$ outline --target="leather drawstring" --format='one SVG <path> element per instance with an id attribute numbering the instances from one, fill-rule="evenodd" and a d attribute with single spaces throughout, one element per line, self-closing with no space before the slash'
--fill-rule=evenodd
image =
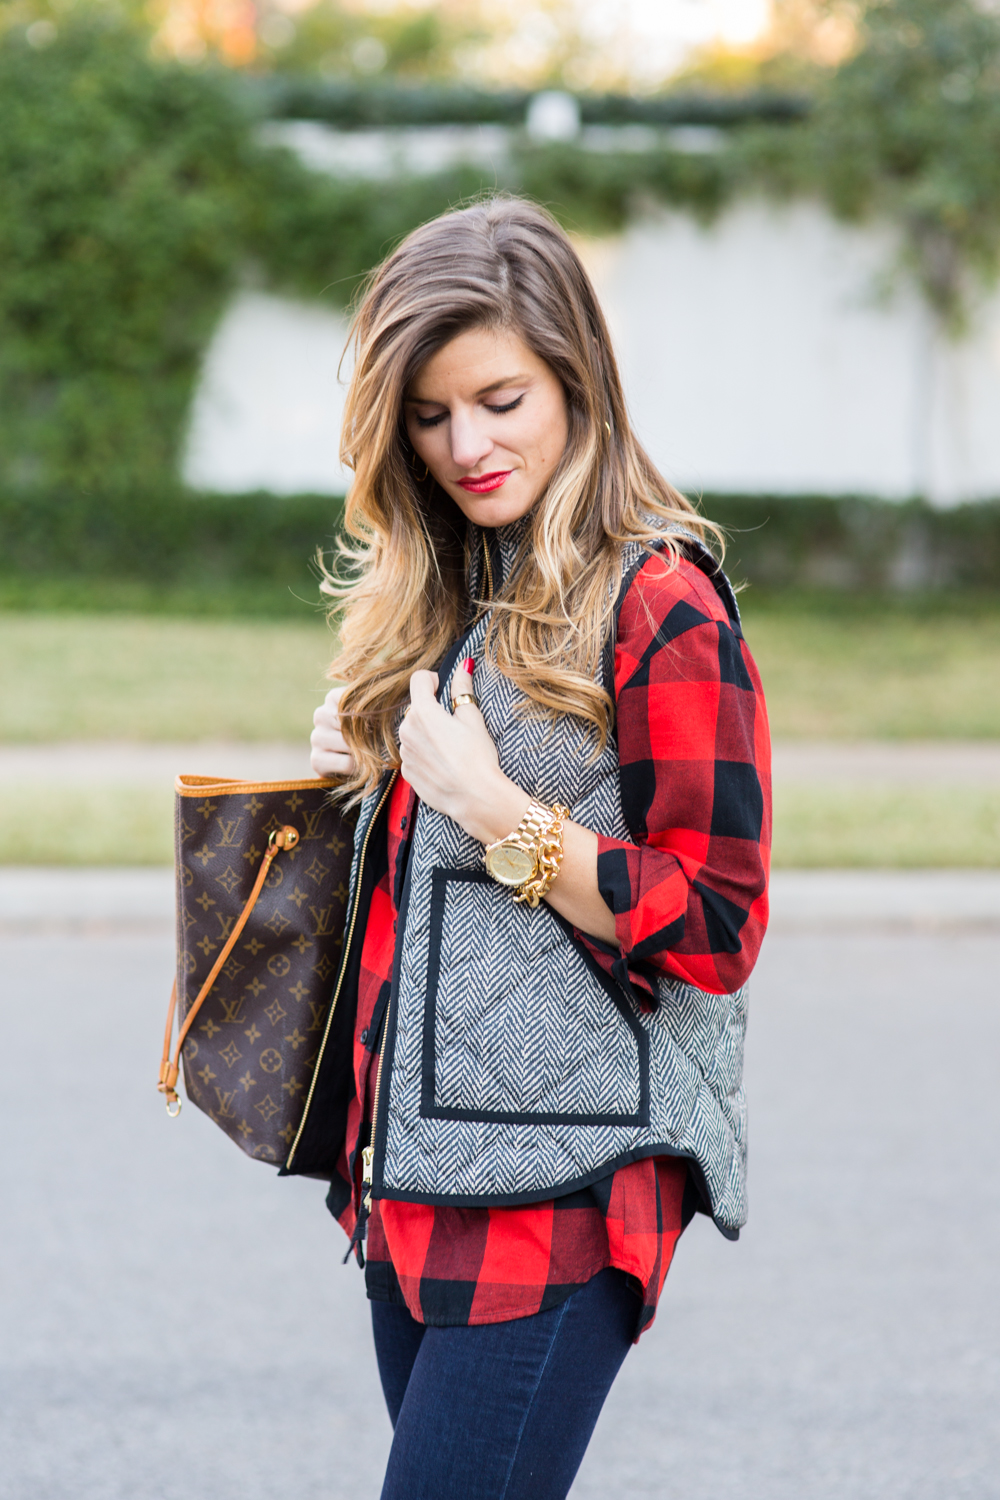
<path id="1" fill-rule="evenodd" d="M 173 1118 L 179 1114 L 182 1102 L 175 1089 L 179 1074 L 181 1050 L 194 1021 L 257 903 L 272 863 L 282 849 L 293 849 L 299 841 L 299 832 L 289 825 L 271 831 L 264 857 L 253 888 L 241 914 L 193 1003 L 179 1031 L 172 1061 L 170 1055 L 170 1042 L 177 1000 L 176 978 L 171 993 L 165 1031 L 163 1052 L 157 1089 L 166 1096 L 167 1113 Z"/>

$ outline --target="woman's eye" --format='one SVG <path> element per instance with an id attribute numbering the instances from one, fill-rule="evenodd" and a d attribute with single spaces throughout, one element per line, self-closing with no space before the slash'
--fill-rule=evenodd
<path id="1" fill-rule="evenodd" d="M 423 417 L 418 414 L 415 415 L 416 424 L 421 428 L 432 428 L 440 424 L 444 419 L 446 413 L 440 413 L 436 415 L 428 417 Z"/>
<path id="2" fill-rule="evenodd" d="M 517 408 L 523 402 L 524 396 L 524 392 L 512 401 L 503 405 L 487 405 L 486 409 L 492 413 L 497 414 L 501 414 L 509 412 Z"/>

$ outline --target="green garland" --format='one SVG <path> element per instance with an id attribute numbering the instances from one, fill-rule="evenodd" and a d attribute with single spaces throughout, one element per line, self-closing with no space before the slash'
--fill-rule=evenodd
<path id="1" fill-rule="evenodd" d="M 943 317 L 961 322 L 969 273 L 995 274 L 1000 243 L 1000 23 L 970 0 L 872 0 L 859 52 L 834 74 L 803 119 L 801 107 L 720 114 L 732 122 L 725 148 L 704 156 L 669 150 L 603 155 L 568 145 L 516 145 L 502 181 L 467 166 L 428 178 L 380 182 L 340 181 L 307 171 L 289 152 L 257 144 L 261 92 L 219 70 L 192 69 L 151 60 L 145 33 L 80 12 L 46 48 L 33 47 L 17 27 L 0 36 L 0 488 L 38 492 L 59 488 L 152 499 L 176 473 L 187 415 L 204 352 L 233 288 L 249 281 L 347 305 L 363 274 L 417 223 L 496 185 L 546 202 L 569 226 L 596 234 L 620 229 L 641 203 L 659 200 L 709 218 L 741 191 L 822 196 L 841 216 L 889 215 L 902 225 L 908 260 Z M 288 85 L 283 82 L 274 110 L 287 113 Z"/>
<path id="2" fill-rule="evenodd" d="M 342 504 L 328 496 L 208 495 L 147 486 L 140 495 L 105 493 L 98 498 L 72 489 L 0 493 L 0 607 L 144 607 L 198 613 L 290 614 L 302 617 L 320 604 L 316 549 L 331 548 L 341 520 Z M 992 605 L 1000 598 L 1000 501 L 940 511 L 918 502 L 903 505 L 862 498 L 703 496 L 704 512 L 725 527 L 728 537 L 726 569 L 735 582 L 752 585 L 751 599 L 792 590 L 817 600 L 938 596 L 942 607 Z"/>

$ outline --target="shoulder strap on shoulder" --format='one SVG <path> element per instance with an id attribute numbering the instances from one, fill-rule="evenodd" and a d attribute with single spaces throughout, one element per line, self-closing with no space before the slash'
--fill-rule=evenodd
<path id="1" fill-rule="evenodd" d="M 694 564 L 708 577 L 723 603 L 735 635 L 742 640 L 741 618 L 734 591 L 719 561 L 697 535 L 680 527 L 671 527 L 671 535 L 683 539 L 683 551 L 688 561 Z M 624 571 L 614 611 L 614 629 L 616 634 L 620 611 L 626 595 L 637 574 L 648 559 L 649 552 L 644 546 Z M 660 551 L 660 544 L 655 540 L 649 544 L 650 550 Z"/>
<path id="2" fill-rule="evenodd" d="M 670 532 L 683 539 L 683 550 L 687 560 L 696 566 L 709 578 L 725 607 L 733 633 L 739 639 L 743 638 L 740 614 L 734 591 L 718 560 L 696 534 L 675 526 Z M 612 617 L 612 626 L 606 641 L 602 659 L 603 680 L 614 700 L 614 656 L 620 612 L 627 593 L 638 573 L 648 560 L 650 551 L 660 551 L 660 544 L 654 539 L 646 546 L 630 543 L 630 550 L 634 552 L 625 566 Z"/>

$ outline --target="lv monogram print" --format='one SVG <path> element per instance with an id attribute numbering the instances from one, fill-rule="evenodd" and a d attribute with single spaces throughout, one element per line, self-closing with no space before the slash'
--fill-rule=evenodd
<path id="1" fill-rule="evenodd" d="M 273 1162 L 283 1161 L 299 1125 L 314 1066 L 342 945 L 353 837 L 353 816 L 329 805 L 329 787 L 316 781 L 261 784 L 179 777 L 175 813 L 178 938 L 178 1002 L 181 1023 L 231 933 L 250 894 L 273 830 L 290 825 L 300 834 L 298 844 L 277 854 L 257 903 L 195 1021 L 182 1052 L 186 1094 L 250 1156 Z"/>

